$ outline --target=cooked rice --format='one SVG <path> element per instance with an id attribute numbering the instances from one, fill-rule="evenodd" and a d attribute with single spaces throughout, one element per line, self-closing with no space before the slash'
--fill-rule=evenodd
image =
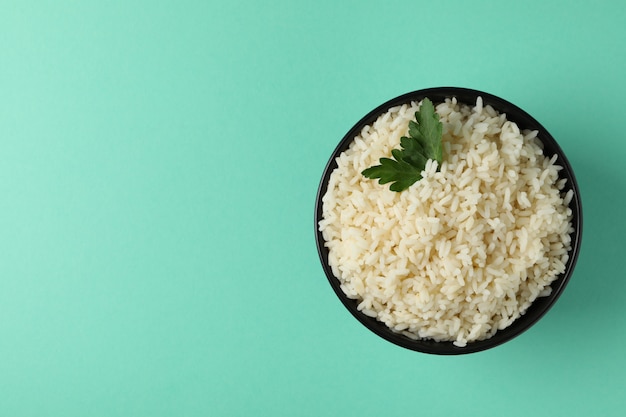
<path id="1" fill-rule="evenodd" d="M 329 263 L 344 292 L 349 298 L 358 300 L 358 310 L 384 323 L 392 330 L 413 339 L 429 338 L 438 341 L 452 341 L 460 348 L 470 342 L 488 338 L 520 317 L 537 297 L 549 295 L 551 283 L 564 271 L 570 249 L 572 191 L 565 191 L 565 180 L 559 178 L 556 157 L 545 157 L 536 131 L 520 131 L 517 125 L 478 98 L 474 107 L 458 103 L 453 97 L 435 107 L 442 121 L 444 159 L 438 172 L 436 161 L 429 161 L 419 181 L 403 192 L 397 193 L 360 174 L 362 170 L 378 163 L 380 157 L 389 157 L 393 148 L 398 148 L 401 136 L 408 136 L 408 124 L 421 104 L 415 102 L 390 109 L 371 125 L 365 126 L 346 151 L 336 158 L 338 166 L 330 176 L 327 193 L 323 196 L 323 219 L 319 223 L 329 254 Z"/>

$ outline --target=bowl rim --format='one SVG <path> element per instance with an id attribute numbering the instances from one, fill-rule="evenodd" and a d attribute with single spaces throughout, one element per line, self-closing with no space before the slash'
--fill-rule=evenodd
<path id="1" fill-rule="evenodd" d="M 381 104 L 362 117 L 344 136 L 335 148 L 325 166 L 316 194 L 314 222 L 316 245 L 323 270 L 334 292 L 346 309 L 365 327 L 380 337 L 396 345 L 407 349 L 424 353 L 442 355 L 455 355 L 479 352 L 496 347 L 517 337 L 537 323 L 552 307 L 561 296 L 574 271 L 580 251 L 583 229 L 582 204 L 579 187 L 573 170 L 563 150 L 545 127 L 525 111 L 507 100 L 483 91 L 459 87 L 433 87 L 409 92 L 393 98 Z M 544 152 L 549 151 L 551 155 L 558 154 L 557 163 L 564 168 L 559 173 L 559 178 L 567 178 L 566 190 L 573 189 L 573 196 L 569 206 L 572 211 L 572 225 L 573 229 L 570 254 L 564 273 L 551 283 L 552 292 L 549 296 L 538 298 L 533 302 L 526 312 L 505 329 L 497 331 L 491 338 L 479 341 L 470 342 L 464 347 L 455 346 L 452 342 L 438 342 L 428 339 L 414 340 L 394 332 L 383 323 L 357 310 L 358 301 L 347 297 L 340 287 L 340 282 L 334 275 L 328 263 L 328 249 L 318 226 L 322 217 L 322 198 L 326 193 L 329 179 L 332 172 L 337 166 L 336 157 L 347 148 L 364 126 L 373 122 L 390 108 L 413 101 L 419 101 L 427 97 L 436 104 L 442 102 L 447 98 L 456 97 L 459 103 L 474 105 L 478 96 L 482 98 L 483 106 L 491 105 L 499 113 L 505 113 L 508 120 L 515 122 L 522 129 L 538 130 L 538 136 L 544 145 Z"/>

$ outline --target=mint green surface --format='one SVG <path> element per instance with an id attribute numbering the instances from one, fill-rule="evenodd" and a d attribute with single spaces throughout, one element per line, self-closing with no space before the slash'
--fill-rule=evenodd
<path id="1" fill-rule="evenodd" d="M 540 0 L 507 3 L 494 1 L 396 2 L 358 1 L 207 1 L 188 2 L 3 1 L 0 10 L 0 416 L 363 416 L 623 416 L 626 408 L 626 286 L 623 263 L 626 193 L 624 102 L 626 95 L 626 6 L 620 1 L 579 2 Z M 584 241 L 577 269 L 560 301 L 534 328 L 499 348 L 461 357 L 440 357 L 403 350 L 375 336 L 351 317 L 334 295 L 322 271 L 314 243 L 313 207 L 317 186 L 328 157 L 346 131 L 366 113 L 383 102 L 407 91 L 445 85 L 480 89 L 512 101 L 538 119 L 562 145 L 578 177 L 584 205 Z"/>

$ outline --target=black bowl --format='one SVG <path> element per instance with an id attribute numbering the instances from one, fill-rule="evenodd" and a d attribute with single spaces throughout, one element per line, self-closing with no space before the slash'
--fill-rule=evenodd
<path id="1" fill-rule="evenodd" d="M 331 286 L 339 299 L 355 318 L 371 331 L 390 342 L 408 349 L 426 353 L 446 355 L 464 354 L 482 351 L 502 344 L 516 337 L 534 325 L 554 304 L 562 293 L 573 272 L 579 253 L 582 235 L 582 208 L 579 190 L 573 171 L 561 148 L 547 130 L 530 115 L 512 103 L 490 94 L 476 90 L 453 87 L 440 87 L 414 91 L 392 99 L 375 108 L 352 127 L 342 139 L 332 154 L 324 170 L 317 194 L 315 213 L 315 228 L 317 248 L 324 271 Z M 484 107 L 490 105 L 501 113 L 506 113 L 507 119 L 516 122 L 520 129 L 536 130 L 544 145 L 544 155 L 549 156 L 558 155 L 558 165 L 564 166 L 558 176 L 567 179 L 566 189 L 573 189 L 574 194 L 570 204 L 573 216 L 572 225 L 574 229 L 569 257 L 565 270 L 551 285 L 552 289 L 551 295 L 537 298 L 524 314 L 507 327 L 486 340 L 470 342 L 464 347 L 457 347 L 451 342 L 439 342 L 432 340 L 415 340 L 394 332 L 383 323 L 357 310 L 358 301 L 348 298 L 341 289 L 339 280 L 334 276 L 328 262 L 329 251 L 324 245 L 325 241 L 317 225 L 322 218 L 322 198 L 326 192 L 330 175 L 337 166 L 335 159 L 339 154 L 347 149 L 364 125 L 370 125 L 382 114 L 392 107 L 415 101 L 419 101 L 427 97 L 436 104 L 443 101 L 447 98 L 456 97 L 459 102 L 474 106 L 478 96 L 482 97 Z"/>

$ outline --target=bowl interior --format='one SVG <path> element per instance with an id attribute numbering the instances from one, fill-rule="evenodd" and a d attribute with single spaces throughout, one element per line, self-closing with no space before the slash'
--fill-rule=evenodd
<path id="1" fill-rule="evenodd" d="M 582 209 L 578 186 L 572 169 L 566 157 L 558 144 L 546 129 L 526 112 L 509 102 L 493 95 L 476 90 L 453 87 L 438 87 L 411 92 L 387 101 L 366 115 L 349 130 L 333 152 L 324 170 L 316 198 L 315 219 L 316 242 L 322 266 L 332 288 L 343 304 L 355 318 L 373 332 L 388 341 L 405 348 L 426 353 L 447 355 L 477 352 L 497 346 L 516 337 L 537 322 L 550 308 L 562 293 L 574 269 L 578 257 L 582 235 Z M 333 274 L 328 262 L 328 250 L 324 245 L 324 240 L 317 223 L 322 219 L 322 198 L 326 192 L 330 175 L 337 166 L 335 159 L 342 152 L 347 149 L 364 125 L 371 124 L 383 113 L 392 107 L 413 101 L 418 101 L 427 97 L 435 104 L 456 96 L 458 102 L 470 105 L 474 105 L 478 96 L 482 97 L 484 106 L 490 105 L 500 113 L 506 113 L 507 119 L 516 123 L 522 129 L 538 130 L 538 136 L 544 144 L 544 155 L 549 156 L 558 155 L 557 163 L 563 167 L 558 176 L 567 179 L 566 189 L 574 189 L 574 195 L 570 204 L 574 232 L 572 236 L 572 247 L 565 271 L 551 284 L 552 292 L 550 296 L 537 298 L 523 316 L 514 321 L 510 326 L 486 340 L 470 342 L 464 347 L 457 347 L 451 342 L 437 342 L 433 340 L 414 340 L 392 331 L 383 323 L 358 311 L 358 302 L 347 297 L 341 289 L 339 281 Z"/>

